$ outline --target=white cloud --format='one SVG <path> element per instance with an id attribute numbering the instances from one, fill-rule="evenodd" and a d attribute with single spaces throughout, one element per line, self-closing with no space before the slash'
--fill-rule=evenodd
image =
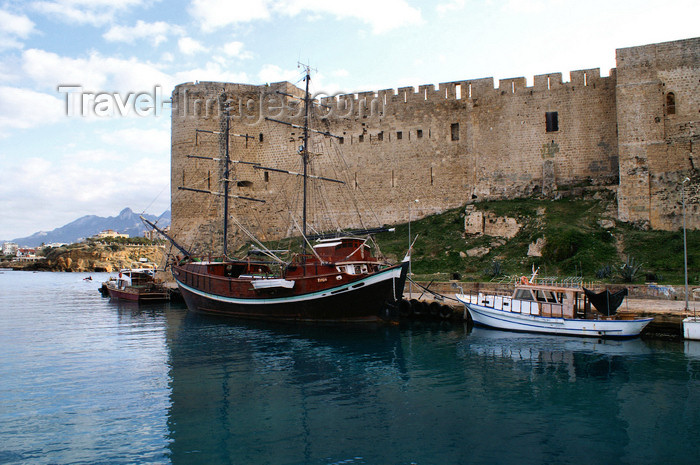
<path id="1" fill-rule="evenodd" d="M 55 96 L 26 89 L 4 86 L 0 86 L 0 137 L 6 137 L 10 134 L 4 132 L 13 129 L 24 129 L 54 123 L 62 118 L 65 114 L 65 103 Z"/>
<path id="2" fill-rule="evenodd" d="M 222 48 L 225 54 L 231 57 L 235 57 L 241 59 L 249 59 L 253 57 L 252 53 L 244 50 L 244 44 L 239 41 L 233 41 L 225 44 Z"/>
<path id="3" fill-rule="evenodd" d="M 229 71 L 216 61 L 209 61 L 204 67 L 200 67 L 175 73 L 174 78 L 175 82 L 179 83 L 199 81 L 245 83 L 249 80 L 248 75 L 244 72 L 233 72 Z"/>
<path id="4" fill-rule="evenodd" d="M 43 0 L 41 1 L 34 1 L 31 5 L 37 11 L 72 24 L 89 24 L 94 26 L 98 26 L 106 24 L 112 21 L 117 13 L 142 4 L 145 0 Z"/>
<path id="5" fill-rule="evenodd" d="M 16 15 L 0 9 L 0 30 L 5 34 L 22 38 L 27 38 L 34 30 L 34 24 L 26 15 Z"/>
<path id="6" fill-rule="evenodd" d="M 138 20 L 134 26 L 120 26 L 116 25 L 111 27 L 103 36 L 107 41 L 114 42 L 119 42 L 132 43 L 136 40 L 143 39 L 150 39 L 155 47 L 161 43 L 167 41 L 168 34 L 176 34 L 181 32 L 181 28 L 169 24 L 161 21 L 150 23 Z"/>
<path id="7" fill-rule="evenodd" d="M 422 24 L 421 11 L 411 6 L 404 0 L 386 0 L 379 2 L 375 0 L 354 0 L 351 6 L 344 2 L 335 2 L 324 0 L 279 0 L 274 7 L 291 16 L 295 16 L 312 12 L 316 15 L 324 13 L 330 14 L 341 20 L 351 18 L 369 24 L 376 35 L 404 26 Z"/>
<path id="8" fill-rule="evenodd" d="M 119 147 L 130 153 L 137 152 L 169 154 L 170 150 L 170 139 L 171 135 L 168 121 L 168 128 L 128 128 L 109 131 L 101 134 L 100 139 L 110 147 Z"/>
<path id="9" fill-rule="evenodd" d="M 451 0 L 447 2 L 439 4 L 436 7 L 437 12 L 441 14 L 451 13 L 452 12 L 462 10 L 465 6 L 465 0 Z"/>
<path id="10" fill-rule="evenodd" d="M 144 157 L 119 170 L 101 168 L 80 162 L 73 161 L 50 162 L 44 159 L 30 159 L 13 166 L 13 179 L 2 186 L 0 192 L 6 200 L 0 206 L 4 214 L 3 234 L 7 238 L 29 235 L 40 229 L 49 230 L 56 228 L 87 214 L 105 215 L 109 212 L 118 212 L 127 205 L 137 211 L 151 207 L 150 213 L 158 214 L 168 208 L 169 160 Z M 86 150 L 79 153 L 83 160 L 108 159 L 115 163 L 119 162 L 119 153 L 100 150 Z M 16 212 L 28 212 L 18 216 Z"/>
<path id="11" fill-rule="evenodd" d="M 374 33 L 383 33 L 402 26 L 419 24 L 423 21 L 419 10 L 411 6 L 404 0 L 386 0 L 379 2 L 375 0 L 355 0 L 350 7 L 346 2 L 337 2 L 324 0 L 193 0 L 189 10 L 194 19 L 198 21 L 203 31 L 210 32 L 225 26 L 260 20 L 267 20 L 276 13 L 294 17 L 302 15 L 308 20 L 318 20 L 325 14 L 330 14 L 341 20 L 351 18 L 370 25 Z"/>
<path id="12" fill-rule="evenodd" d="M 260 80 L 265 83 L 288 81 L 295 84 L 302 76 L 300 69 L 289 69 L 285 70 L 276 65 L 270 64 L 265 64 L 261 69 L 258 74 Z"/>
<path id="13" fill-rule="evenodd" d="M 270 18 L 269 4 L 270 0 L 193 0 L 189 8 L 189 12 L 194 19 L 198 21 L 202 30 L 210 32 L 225 26 L 248 22 L 255 20 L 266 19 Z"/>
<path id="14" fill-rule="evenodd" d="M 22 43 L 18 39 L 26 39 L 31 33 L 35 32 L 34 24 L 27 16 L 21 15 L 16 15 L 0 9 L 0 51 L 15 48 L 22 48 Z"/>
<path id="15" fill-rule="evenodd" d="M 100 92 L 146 92 L 152 90 L 157 85 L 161 86 L 164 92 L 168 94 L 174 83 L 173 78 L 160 70 L 158 66 L 150 63 L 144 63 L 132 58 L 127 60 L 118 58 L 106 57 L 96 52 L 91 53 L 87 58 L 72 58 L 60 56 L 54 53 L 36 49 L 31 49 L 24 52 L 22 58 L 22 68 L 27 78 L 48 89 L 56 90 L 58 85 L 80 85 L 87 91 Z"/>
<path id="16" fill-rule="evenodd" d="M 3 219 L 0 229 L 0 237 L 7 239 L 32 234 L 40 229 L 49 230 L 63 225 L 85 214 L 107 215 L 129 206 L 138 212 L 149 207 L 149 213 L 158 214 L 169 207 L 169 124 L 149 118 L 133 128 L 128 121 L 110 122 L 87 128 L 75 120 L 71 134 L 76 143 L 51 144 L 52 157 L 20 156 L 0 150 L 0 164 L 14 175 L 0 184 L 0 215 Z"/>
<path id="17" fill-rule="evenodd" d="M 190 37 L 183 37 L 179 39 L 178 44 L 179 50 L 183 53 L 187 55 L 192 55 L 199 52 L 203 52 L 207 51 L 207 48 L 203 46 L 200 42 Z"/>

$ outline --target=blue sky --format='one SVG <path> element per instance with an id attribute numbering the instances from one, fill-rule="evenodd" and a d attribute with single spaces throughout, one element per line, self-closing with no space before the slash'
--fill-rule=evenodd
<path id="1" fill-rule="evenodd" d="M 599 68 L 605 77 L 615 65 L 615 49 L 700 36 L 700 1 L 590 0 L 576 2 L 560 0 L 357 0 L 350 2 L 326 0 L 0 0 L 0 239 L 9 239 L 55 228 L 86 214 L 113 216 L 126 206 L 157 215 L 170 207 L 170 113 L 167 105 L 155 112 L 149 99 L 159 91 L 167 99 L 176 84 L 191 81 L 226 81 L 257 84 L 287 80 L 297 84 L 301 75 L 296 62 L 306 62 L 318 71 L 312 77 L 313 90 L 329 93 L 365 91 L 487 77 L 498 79 L 525 76 L 531 86 L 533 75 L 562 71 L 567 82 L 569 70 Z M 66 106 L 78 95 L 59 91 L 59 86 L 79 86 L 85 92 L 113 99 L 97 113 Z M 121 111 L 116 105 L 117 97 L 125 103 Z M 140 95 L 140 106 L 133 106 L 133 99 Z"/>

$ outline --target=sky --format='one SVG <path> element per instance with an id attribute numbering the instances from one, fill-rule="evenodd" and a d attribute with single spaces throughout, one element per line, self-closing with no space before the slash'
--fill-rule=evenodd
<path id="1" fill-rule="evenodd" d="M 615 65 L 615 49 L 700 36 L 700 3 L 696 0 L 582 0 L 355 0 L 351 2 L 323 0 L 0 0 L 0 241 L 58 228 L 84 215 L 115 216 L 124 208 L 157 215 L 170 208 L 170 96 L 174 85 L 198 80 L 261 84 L 286 80 L 302 87 L 299 61 L 312 66 L 312 92 L 349 93 L 489 77 L 500 79 L 524 76 L 532 86 L 533 75 L 560 72 L 568 82 L 570 70 L 598 68 L 605 77 Z"/>

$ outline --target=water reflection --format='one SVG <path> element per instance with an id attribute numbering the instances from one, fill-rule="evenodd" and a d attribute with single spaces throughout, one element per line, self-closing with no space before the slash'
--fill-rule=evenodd
<path id="1" fill-rule="evenodd" d="M 620 340 L 585 338 L 507 332 L 476 327 L 460 346 L 459 351 L 467 351 L 485 357 L 495 357 L 512 360 L 515 368 L 536 373 L 542 373 L 549 369 L 560 370 L 566 373 L 570 381 L 574 382 L 578 379 L 587 377 L 608 378 L 616 373 L 623 374 L 627 372 L 626 361 L 632 361 L 631 357 L 651 354 L 652 351 L 642 339 Z"/>
<path id="2" fill-rule="evenodd" d="M 257 323 L 234 323 L 187 315 L 178 331 L 171 335 L 172 404 L 169 421 L 171 432 L 171 458 L 174 463 L 190 463 L 194 460 L 206 463 L 310 463 L 312 457 L 333 456 L 335 450 L 323 446 L 324 439 L 349 440 L 346 431 L 331 431 L 335 428 L 364 430 L 362 416 L 363 403 L 358 401 L 375 397 L 374 384 L 378 378 L 397 379 L 405 372 L 398 328 L 389 327 L 373 329 L 330 327 L 325 328 Z M 340 413 L 344 418 L 334 417 Z"/>
<path id="3" fill-rule="evenodd" d="M 683 340 L 684 347 L 684 351 L 687 356 L 694 359 L 700 359 L 700 341 L 692 340 Z"/>
<path id="4" fill-rule="evenodd" d="M 318 327 L 236 322 L 210 319 L 173 311 L 167 313 L 171 393 L 171 405 L 168 416 L 171 463 L 268 463 L 273 464 L 396 463 L 656 463 L 669 459 L 675 463 L 687 463 L 700 449 L 689 445 L 689 427 L 700 427 L 697 376 L 698 364 L 687 365 L 687 358 L 672 346 L 654 347 L 642 340 L 610 341 L 523 334 L 425 324 L 378 328 Z"/>

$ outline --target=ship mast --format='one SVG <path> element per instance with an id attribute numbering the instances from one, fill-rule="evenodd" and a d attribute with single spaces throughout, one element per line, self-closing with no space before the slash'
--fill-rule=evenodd
<path id="1" fill-rule="evenodd" d="M 317 179 L 336 183 L 345 184 L 344 181 L 329 178 L 320 176 L 311 175 L 308 173 L 309 157 L 309 134 L 314 133 L 338 139 L 342 139 L 342 137 L 329 133 L 331 132 L 317 130 L 309 128 L 309 118 L 310 108 L 313 103 L 309 92 L 311 67 L 309 65 L 298 63 L 300 67 L 304 66 L 305 74 L 305 91 L 303 100 L 304 104 L 304 120 L 302 126 L 268 117 L 264 120 L 286 125 L 303 130 L 302 145 L 299 149 L 302 157 L 303 168 L 302 173 L 298 173 L 286 170 L 271 168 L 260 165 L 257 165 L 252 168 L 284 173 L 292 175 L 303 176 L 302 215 L 302 223 L 301 230 L 303 238 L 302 245 L 302 261 L 305 262 L 305 257 L 307 245 L 308 201 L 308 179 Z M 275 93 L 291 98 L 301 100 L 301 98 L 278 90 Z"/>
<path id="2" fill-rule="evenodd" d="M 225 99 L 223 103 L 224 107 L 225 128 L 224 126 L 225 152 L 224 190 L 224 207 L 223 230 L 223 254 L 224 260 L 228 260 L 228 255 L 227 240 L 228 234 L 229 188 L 230 161 L 229 146 L 230 118 L 229 108 Z"/>
<path id="3" fill-rule="evenodd" d="M 306 84 L 305 89 L 304 103 L 305 107 L 303 141 L 302 151 L 303 165 L 303 204 L 302 233 L 305 239 L 307 235 L 307 204 L 308 156 L 308 126 L 309 104 L 309 93 L 310 67 L 305 65 L 306 74 L 305 79 Z M 304 256 L 306 249 L 306 239 L 302 243 L 302 256 Z"/>

